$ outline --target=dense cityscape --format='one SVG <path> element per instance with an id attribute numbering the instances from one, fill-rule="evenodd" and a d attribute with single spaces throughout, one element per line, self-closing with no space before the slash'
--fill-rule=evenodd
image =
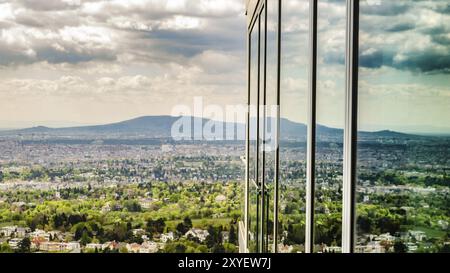
<path id="1" fill-rule="evenodd" d="M 35 142 L 26 144 L 22 141 L 1 141 L 0 202 L 0 231 L 1 251 L 6 252 L 116 252 L 150 253 L 165 252 L 237 252 L 237 223 L 240 213 L 239 197 L 240 185 L 237 181 L 243 179 L 242 162 L 238 155 L 243 148 L 232 146 L 220 146 L 196 145 L 103 145 L 96 142 L 89 144 L 53 144 Z"/>
<path id="2" fill-rule="evenodd" d="M 155 141 L 149 144 L 136 141 L 108 144 L 101 140 L 51 139 L 33 136 L 4 136 L 0 141 L 0 252 L 113 252 L 130 253 L 185 252 L 238 252 L 238 221 L 242 219 L 242 184 L 245 172 L 243 157 L 245 150 L 243 143 L 186 143 L 180 144 L 164 141 Z M 450 247 L 449 230 L 450 214 L 449 139 L 444 137 L 421 137 L 407 140 L 389 138 L 361 140 L 359 147 L 358 176 L 358 234 L 357 251 L 374 253 L 395 252 L 448 252 Z M 316 252 L 341 252 L 342 144 L 336 141 L 323 141 L 318 144 L 316 205 Z M 278 252 L 304 252 L 305 194 L 305 144 L 298 142 L 282 142 L 280 149 L 280 228 Z"/>

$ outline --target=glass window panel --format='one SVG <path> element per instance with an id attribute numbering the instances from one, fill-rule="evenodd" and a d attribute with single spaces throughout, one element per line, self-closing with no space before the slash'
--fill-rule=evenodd
<path id="1" fill-rule="evenodd" d="M 258 88 L 258 59 L 259 37 L 259 25 L 257 22 L 253 27 L 250 36 L 250 102 L 250 107 L 249 111 L 250 115 L 250 124 L 249 126 L 250 130 L 249 139 L 250 143 L 249 160 L 249 179 L 255 181 L 256 181 L 256 171 L 255 167 L 257 163 L 256 159 L 257 149 L 256 135 L 257 131 Z"/>
<path id="2" fill-rule="evenodd" d="M 258 244 L 259 240 L 259 228 L 260 218 L 258 213 L 260 205 L 259 199 L 260 193 L 259 195 L 259 190 L 252 181 L 249 188 L 249 221 L 248 244 L 248 248 L 250 253 L 257 253 L 259 249 Z"/>
<path id="3" fill-rule="evenodd" d="M 265 8 L 263 8 L 260 13 L 259 17 L 260 29 L 260 71 L 259 78 L 260 82 L 259 95 L 259 118 L 258 125 L 259 123 L 258 134 L 259 134 L 258 143 L 259 147 L 258 148 L 259 155 L 258 156 L 258 184 L 261 190 L 261 196 L 259 210 L 261 222 L 261 226 L 259 226 L 259 232 L 260 238 L 261 250 L 263 249 L 266 242 L 265 237 L 266 231 L 265 229 L 267 221 L 266 216 L 266 205 L 262 190 L 264 186 L 264 164 L 265 160 L 264 147 L 265 123 L 265 107 L 266 99 L 265 92 L 266 88 L 265 81 L 265 71 L 266 67 L 265 60 L 265 56 L 266 52 L 265 49 L 266 31 Z"/>
<path id="4" fill-rule="evenodd" d="M 257 181 L 256 177 L 257 155 L 258 151 L 257 146 L 258 98 L 258 79 L 259 59 L 258 55 L 259 51 L 259 24 L 257 20 L 250 34 L 250 108 L 249 112 L 250 116 L 249 153 L 249 197 L 248 226 L 248 247 L 250 252 L 257 252 L 257 244 L 258 234 L 257 230 L 258 224 L 258 214 L 257 212 L 259 207 L 258 200 L 258 193 L 257 188 L 255 185 Z"/>
<path id="5" fill-rule="evenodd" d="M 309 5 L 307 0 L 282 0 L 281 67 L 280 114 L 280 191 L 278 252 L 297 252 L 304 251 L 305 213 L 306 133 L 308 77 L 308 55 Z"/>
<path id="6" fill-rule="evenodd" d="M 266 210 L 267 220 L 266 228 L 267 232 L 267 245 L 265 251 L 272 252 L 274 251 L 273 247 L 274 205 L 274 191 L 276 159 L 277 139 L 277 122 L 278 112 L 277 99 L 278 49 L 278 40 L 277 36 L 278 28 L 278 20 L 279 0 L 268 0 L 266 4 L 267 14 L 267 38 L 266 45 L 267 49 L 266 60 L 266 110 L 265 141 L 264 145 L 265 149 L 265 182 L 267 193 L 267 206 Z"/>
<path id="7" fill-rule="evenodd" d="M 341 252 L 342 186 L 343 135 L 345 102 L 345 48 L 346 14 L 346 0 L 319 0 L 318 5 L 318 32 L 317 36 L 318 42 L 317 74 L 316 119 L 316 152 L 315 225 L 315 252 Z"/>
<path id="8" fill-rule="evenodd" d="M 450 208 L 448 195 L 450 184 L 449 172 L 450 166 L 450 128 L 450 76 L 450 11 L 447 7 L 449 1 L 397 1 L 379 0 L 377 1 L 361 1 L 360 28 L 359 105 L 358 177 L 357 192 L 357 252 L 435 252 L 448 251 L 449 239 Z"/>

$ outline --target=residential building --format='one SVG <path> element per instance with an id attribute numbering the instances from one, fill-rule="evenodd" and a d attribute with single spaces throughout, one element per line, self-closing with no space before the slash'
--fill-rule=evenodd
<path id="1" fill-rule="evenodd" d="M 167 232 L 169 233 L 164 233 L 160 235 L 160 241 L 164 243 L 167 243 L 169 241 L 173 241 L 175 237 L 173 232 Z"/>
<path id="2" fill-rule="evenodd" d="M 185 237 L 187 237 L 191 236 L 200 240 L 200 242 L 204 242 L 209 234 L 210 233 L 206 230 L 195 228 L 191 228 L 187 233 L 186 231 Z"/>

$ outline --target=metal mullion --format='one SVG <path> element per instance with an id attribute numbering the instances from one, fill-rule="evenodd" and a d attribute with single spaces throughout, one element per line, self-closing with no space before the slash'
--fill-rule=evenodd
<path id="1" fill-rule="evenodd" d="M 281 25 L 282 7 L 281 0 L 278 0 L 278 18 L 277 41 L 277 107 L 277 130 L 276 141 L 275 166 L 274 205 L 274 215 L 273 236 L 274 252 L 277 253 L 278 251 L 278 219 L 279 189 L 279 169 L 280 151 L 279 147 L 280 133 L 280 104 L 281 68 Z"/>
<path id="2" fill-rule="evenodd" d="M 354 253 L 356 231 L 356 203 L 355 199 L 356 181 L 357 139 L 357 120 L 358 98 L 358 76 L 359 42 L 359 0 L 347 0 L 347 19 L 346 42 L 346 87 L 344 143 L 343 180 L 343 200 L 342 223 L 342 253 Z"/>
<path id="3" fill-rule="evenodd" d="M 308 104 L 308 118 L 307 141 L 307 173 L 306 196 L 306 210 L 305 253 L 312 253 L 314 250 L 314 221 L 315 199 L 315 159 L 316 137 L 316 104 L 317 82 L 317 17 L 318 13 L 317 0 L 310 0 L 309 3 L 310 8 L 309 12 L 310 22 L 309 28 L 310 36 L 310 62 Z"/>
<path id="4" fill-rule="evenodd" d="M 249 32 L 252 28 L 252 24 L 253 26 L 258 17 L 260 6 L 260 0 L 252 0 L 252 5 L 248 7 L 247 6 L 246 16 L 250 18 L 251 19 L 247 20 L 247 29 Z M 249 12 L 251 15 L 251 17 L 250 17 Z"/>
<path id="5" fill-rule="evenodd" d="M 250 182 L 251 183 L 252 183 L 255 188 L 258 189 L 259 188 L 258 184 L 255 180 L 251 179 Z"/>
<path id="6" fill-rule="evenodd" d="M 263 9 L 260 14 L 260 21 L 262 16 L 264 13 L 264 22 L 260 22 L 264 25 L 264 39 L 262 44 L 264 47 L 263 52 L 264 56 L 263 69 L 263 88 L 262 92 L 263 94 L 263 105 L 262 109 L 263 113 L 262 130 L 262 138 L 261 153 L 262 157 L 261 162 L 262 169 L 261 180 L 261 236 L 261 252 L 265 252 L 265 244 L 267 237 L 267 232 L 264 227 L 268 219 L 266 213 L 266 207 L 268 204 L 266 201 L 265 170 L 266 168 L 265 163 L 266 153 L 265 155 L 266 133 L 266 115 L 267 93 L 267 87 L 266 83 L 267 75 L 267 0 L 264 0 Z"/>
<path id="7" fill-rule="evenodd" d="M 248 253 L 249 247 L 248 236 L 250 228 L 249 223 L 250 211 L 249 213 L 250 193 L 250 183 L 255 181 L 250 181 L 250 153 L 251 153 L 250 149 L 250 145 L 251 141 L 250 137 L 251 127 L 250 129 L 251 113 L 251 87 L 252 89 L 251 82 L 251 76 L 252 46 L 255 46 L 250 42 L 252 41 L 251 36 L 253 32 L 257 22 L 253 22 L 250 26 L 249 33 L 247 37 L 248 53 L 248 104 L 249 105 L 247 117 L 247 133 L 246 164 L 246 168 L 247 172 L 246 176 L 245 193 L 245 213 L 244 217 L 245 225 L 245 247 Z"/>
<path id="8" fill-rule="evenodd" d="M 250 162 L 249 158 L 250 152 L 250 115 L 251 109 L 250 111 L 251 103 L 251 30 L 247 36 L 247 50 L 248 48 L 247 73 L 248 73 L 247 77 L 248 85 L 247 83 L 248 93 L 248 110 L 247 115 L 246 138 L 246 163 L 245 184 L 244 195 L 245 193 L 244 202 L 244 220 L 245 226 L 244 224 L 245 232 L 244 230 L 245 238 L 245 249 L 248 249 L 248 235 L 249 203 L 249 170 Z"/>
<path id="9" fill-rule="evenodd" d="M 258 8 L 256 22 L 254 24 L 258 26 L 258 56 L 257 79 L 257 87 L 256 120 L 256 149 L 255 172 L 255 179 L 258 185 L 257 190 L 258 193 L 256 213 L 256 234 L 255 239 L 256 237 L 257 243 L 256 241 L 257 252 L 259 252 L 259 243 L 260 245 L 259 239 L 260 233 L 259 235 L 260 216 L 259 212 L 260 208 L 260 204 L 259 200 L 260 196 L 259 175 L 259 148 L 260 142 L 259 140 L 260 128 L 259 124 L 260 120 L 260 76 L 261 54 L 261 36 L 260 13 Z"/>

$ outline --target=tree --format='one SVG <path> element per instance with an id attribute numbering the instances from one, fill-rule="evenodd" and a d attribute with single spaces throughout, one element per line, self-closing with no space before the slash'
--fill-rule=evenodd
<path id="1" fill-rule="evenodd" d="M 32 218 L 33 219 L 27 221 L 28 223 L 28 225 L 33 232 L 36 228 L 42 228 L 46 225 L 48 224 L 48 219 L 46 215 L 40 213 L 36 215 Z"/>
<path id="2" fill-rule="evenodd" d="M 235 225 L 231 225 L 229 233 L 229 243 L 236 245 L 237 243 L 237 237 L 236 232 L 234 226 Z"/>
<path id="3" fill-rule="evenodd" d="M 212 253 L 225 253 L 225 249 L 223 245 L 221 244 L 217 245 L 214 245 L 212 249 Z"/>
<path id="4" fill-rule="evenodd" d="M 186 234 L 186 233 L 189 229 L 186 227 L 184 223 L 180 223 L 176 226 L 176 230 L 182 235 Z"/>
<path id="5" fill-rule="evenodd" d="M 124 246 L 125 247 L 121 247 L 119 250 L 119 253 L 128 253 L 128 249 Z"/>
<path id="6" fill-rule="evenodd" d="M 80 244 L 84 246 L 85 246 L 90 243 L 91 243 L 92 239 L 89 236 L 87 231 L 83 231 L 80 241 Z"/>
<path id="7" fill-rule="evenodd" d="M 29 238 L 27 237 L 24 238 L 24 239 L 19 242 L 17 252 L 22 253 L 29 253 L 31 250 L 31 242 Z"/>
<path id="8" fill-rule="evenodd" d="M 357 225 L 358 229 L 360 229 L 362 233 L 371 233 L 372 231 L 372 221 L 368 216 L 364 215 L 360 215 L 357 219 Z"/>
<path id="9" fill-rule="evenodd" d="M 208 248 L 213 249 L 214 247 L 222 244 L 222 238 L 221 234 L 222 230 L 222 226 L 217 227 L 217 228 L 212 226 L 208 226 L 208 233 L 209 235 L 207 236 L 205 241 Z"/>
<path id="10" fill-rule="evenodd" d="M 288 227 L 287 234 L 287 238 L 285 238 L 285 240 L 284 244 L 292 245 L 295 244 L 300 244 L 305 241 L 304 240 L 305 236 L 304 225 L 300 224 L 289 224 Z"/>
<path id="11" fill-rule="evenodd" d="M 439 253 L 450 253 L 450 244 L 445 244 L 441 246 L 438 250 Z"/>
<path id="12" fill-rule="evenodd" d="M 0 245 L 0 253 L 13 253 L 13 251 L 9 244 L 6 242 L 4 242 L 4 243 Z"/>
<path id="13" fill-rule="evenodd" d="M 193 226 L 191 219 L 189 217 L 185 217 L 183 221 L 184 226 L 189 230 L 190 230 Z"/>
<path id="14" fill-rule="evenodd" d="M 164 219 L 160 218 L 159 219 L 155 221 L 151 219 L 147 221 L 146 229 L 148 233 L 152 236 L 154 235 L 152 234 L 159 234 L 163 233 L 166 225 Z"/>
<path id="15" fill-rule="evenodd" d="M 394 243 L 394 252 L 397 253 L 406 253 L 408 250 L 408 248 L 402 241 L 398 240 Z"/>
<path id="16" fill-rule="evenodd" d="M 228 243 L 224 243 L 223 246 L 225 250 L 225 253 L 238 253 L 238 249 L 235 244 Z"/>
<path id="17" fill-rule="evenodd" d="M 77 214 L 73 214 L 68 217 L 68 220 L 67 220 L 70 225 L 74 225 L 82 222 L 86 222 L 87 218 L 85 214 L 81 215 Z"/>
<path id="18" fill-rule="evenodd" d="M 118 241 L 120 242 L 127 241 L 132 238 L 132 231 L 128 231 L 127 229 L 127 225 L 124 223 L 116 223 L 113 228 L 113 229 L 107 232 L 107 236 L 109 240 L 113 241 Z"/>
<path id="19" fill-rule="evenodd" d="M 186 246 L 182 244 L 177 244 L 175 247 L 175 253 L 185 253 L 186 251 Z"/>
<path id="20" fill-rule="evenodd" d="M 124 203 L 124 207 L 130 212 L 140 212 L 142 211 L 142 207 L 141 206 L 137 201 L 133 200 L 129 200 Z"/>
<path id="21" fill-rule="evenodd" d="M 84 233 L 87 233 L 89 236 L 89 232 L 88 228 L 85 223 L 78 223 L 73 229 L 75 230 L 74 235 L 74 239 L 76 240 L 80 240 Z"/>
<path id="22" fill-rule="evenodd" d="M 65 226 L 67 222 L 67 218 L 65 214 L 66 213 L 61 213 L 63 214 L 57 214 L 53 216 L 53 224 L 56 229 L 60 228 L 58 227 L 63 227 Z"/>

